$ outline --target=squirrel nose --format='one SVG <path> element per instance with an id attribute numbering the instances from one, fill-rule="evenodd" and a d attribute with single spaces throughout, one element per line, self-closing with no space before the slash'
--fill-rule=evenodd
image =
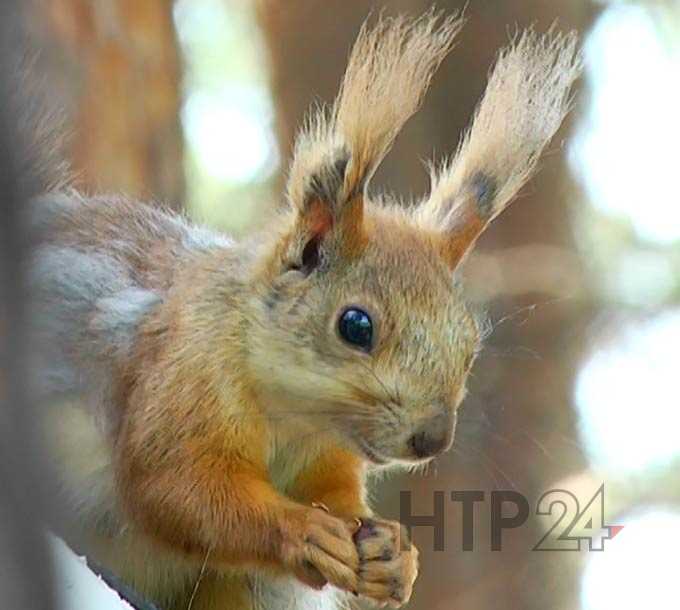
<path id="1" fill-rule="evenodd" d="M 452 445 L 455 422 L 455 415 L 445 414 L 441 414 L 436 416 L 430 420 L 417 432 L 410 437 L 408 443 L 411 450 L 417 458 L 422 459 L 435 456 L 447 450 Z"/>

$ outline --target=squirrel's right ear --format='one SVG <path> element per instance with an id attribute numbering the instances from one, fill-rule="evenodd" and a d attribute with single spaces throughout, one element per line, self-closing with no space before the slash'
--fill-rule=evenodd
<path id="1" fill-rule="evenodd" d="M 350 257 L 360 252 L 365 239 L 363 224 L 363 207 L 368 182 L 405 122 L 418 108 L 435 70 L 452 47 L 454 38 L 463 23 L 456 15 L 445 18 L 431 11 L 417 19 L 379 17 L 373 27 L 364 24 L 353 48 L 339 94 L 332 107 L 315 109 L 297 140 L 288 182 L 288 199 L 298 214 L 297 231 L 307 236 L 309 244 L 317 244 L 331 236 L 341 255 Z"/>

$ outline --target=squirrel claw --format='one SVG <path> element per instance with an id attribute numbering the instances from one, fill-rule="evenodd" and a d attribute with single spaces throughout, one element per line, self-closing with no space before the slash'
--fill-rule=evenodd
<path id="1" fill-rule="evenodd" d="M 330 510 L 324 503 L 318 502 L 312 502 L 311 505 L 314 508 L 316 508 L 324 511 L 325 512 L 330 514 Z"/>

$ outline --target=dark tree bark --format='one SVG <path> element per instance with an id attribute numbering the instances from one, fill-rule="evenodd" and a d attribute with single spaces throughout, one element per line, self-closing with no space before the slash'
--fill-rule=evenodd
<path id="1" fill-rule="evenodd" d="M 28 153 L 22 135 L 17 128 L 20 122 L 16 101 L 17 74 L 15 69 L 17 61 L 16 52 L 23 42 L 18 2 L 7 1 L 0 4 L 0 212 L 2 219 L 0 223 L 0 593 L 2 607 L 24 610 L 48 610 L 53 607 L 50 559 L 42 529 L 42 524 L 48 504 L 44 488 L 45 465 L 37 442 L 29 380 L 29 361 L 26 294 L 24 272 L 28 251 L 22 211 L 28 196 L 34 192 L 31 177 L 22 174 L 22 168 Z"/>

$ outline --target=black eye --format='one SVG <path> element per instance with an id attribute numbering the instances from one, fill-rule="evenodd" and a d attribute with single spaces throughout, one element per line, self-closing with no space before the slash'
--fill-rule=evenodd
<path id="1" fill-rule="evenodd" d="M 371 349 L 373 341 L 373 324 L 369 315 L 363 310 L 356 308 L 349 308 L 343 312 L 338 321 L 338 330 L 340 335 L 346 342 L 367 352 Z"/>

